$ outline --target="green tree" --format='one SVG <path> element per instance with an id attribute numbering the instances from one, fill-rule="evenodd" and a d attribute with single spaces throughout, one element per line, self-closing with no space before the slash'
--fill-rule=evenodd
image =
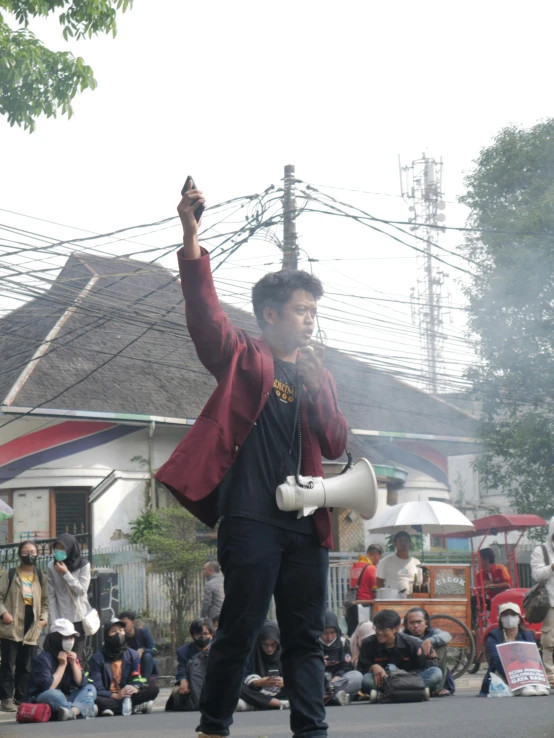
<path id="1" fill-rule="evenodd" d="M 482 150 L 466 180 L 467 192 L 460 200 L 470 208 L 469 226 L 478 230 L 467 237 L 462 249 L 475 275 L 465 290 L 469 301 L 470 328 L 475 337 L 479 360 L 469 373 L 483 406 L 481 432 L 487 451 L 479 460 L 478 466 L 485 489 L 505 491 L 518 512 L 540 514 L 548 518 L 554 513 L 554 120 L 550 118 L 529 129 L 511 126 L 501 131 L 490 146 Z"/>
<path id="2" fill-rule="evenodd" d="M 116 15 L 119 10 L 125 12 L 132 4 L 132 0 L 0 0 L 0 114 L 6 115 L 11 126 L 17 124 L 33 132 L 37 117 L 43 114 L 49 117 L 56 116 L 58 109 L 70 118 L 72 114 L 71 102 L 77 93 L 97 86 L 91 67 L 85 64 L 84 60 L 68 52 L 56 52 L 47 48 L 29 29 L 29 22 L 34 18 L 57 14 L 65 40 L 77 39 L 103 33 L 116 34 Z"/>
<path id="3" fill-rule="evenodd" d="M 147 511 L 131 524 L 132 532 L 130 542 L 143 544 L 151 555 L 150 570 L 161 575 L 168 594 L 178 643 L 184 643 L 188 635 L 188 627 L 191 620 L 199 614 L 193 611 L 199 595 L 198 576 L 204 563 L 210 556 L 210 548 L 197 540 L 198 522 L 187 510 L 180 506 L 173 505 L 156 511 Z"/>

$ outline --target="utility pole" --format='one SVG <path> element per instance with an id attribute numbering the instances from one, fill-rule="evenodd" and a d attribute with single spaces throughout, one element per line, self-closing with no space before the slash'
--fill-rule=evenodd
<path id="1" fill-rule="evenodd" d="M 402 167 L 399 159 L 401 190 L 403 198 L 410 203 L 409 209 L 412 214 L 409 220 L 415 224 L 410 227 L 422 240 L 418 240 L 418 245 L 424 249 L 424 254 L 418 258 L 418 268 L 419 276 L 416 288 L 412 288 L 412 314 L 419 326 L 423 355 L 425 363 L 425 384 L 428 391 L 436 395 L 439 388 L 439 372 L 444 340 L 442 314 L 441 289 L 447 274 L 435 267 L 434 257 L 434 247 L 438 242 L 440 230 L 439 224 L 445 220 L 445 214 L 438 212 L 445 209 L 442 188 L 443 163 L 423 154 L 421 158 L 413 161 L 411 165 Z"/>
<path id="2" fill-rule="evenodd" d="M 298 270 L 298 246 L 296 228 L 296 214 L 295 169 L 294 165 L 286 165 L 284 169 L 283 221 L 283 252 L 282 269 Z"/>

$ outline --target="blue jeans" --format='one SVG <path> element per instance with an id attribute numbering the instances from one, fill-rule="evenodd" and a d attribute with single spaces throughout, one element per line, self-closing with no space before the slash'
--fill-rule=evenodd
<path id="1" fill-rule="evenodd" d="M 48 704 L 54 712 L 61 707 L 69 709 L 75 707 L 79 709 L 81 715 L 84 716 L 86 712 L 86 693 L 90 687 L 96 700 L 96 690 L 93 685 L 86 685 L 85 687 L 79 688 L 72 691 L 66 696 L 60 689 L 51 689 L 43 692 L 36 697 L 36 702 Z"/>
<path id="2" fill-rule="evenodd" d="M 420 672 L 417 672 L 424 682 L 425 687 L 428 687 L 431 693 L 438 691 L 442 682 L 443 675 L 441 669 L 437 667 L 430 667 Z M 371 672 L 364 675 L 362 685 L 362 691 L 367 694 L 369 694 L 373 688 L 379 690 L 382 688 L 377 686 L 373 675 Z"/>
<path id="3" fill-rule="evenodd" d="M 156 665 L 156 661 L 152 655 L 148 653 L 144 653 L 141 658 L 140 665 L 141 671 L 141 675 L 144 679 L 149 680 L 153 673 Z"/>

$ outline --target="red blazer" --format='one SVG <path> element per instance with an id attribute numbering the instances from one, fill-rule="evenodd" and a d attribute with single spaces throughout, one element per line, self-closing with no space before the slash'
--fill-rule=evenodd
<path id="1" fill-rule="evenodd" d="M 180 250 L 178 257 L 182 288 L 185 300 L 187 326 L 201 362 L 215 377 L 218 384 L 190 431 L 186 434 L 169 459 L 157 472 L 156 479 L 167 487 L 182 505 L 208 526 L 213 527 L 217 521 L 217 487 L 232 464 L 264 406 L 273 387 L 274 377 L 273 355 L 263 336 L 255 340 L 248 332 L 234 327 L 219 303 L 212 277 L 209 255 L 203 248 L 201 258 L 187 261 Z M 345 450 L 348 426 L 338 407 L 336 385 L 330 373 L 324 369 L 323 384 L 316 401 L 312 401 L 307 392 L 303 393 L 301 410 L 303 475 L 323 476 L 322 455 L 330 459 L 338 458 Z M 319 509 L 314 514 L 316 531 L 322 547 L 333 547 L 330 515 L 328 509 Z"/>

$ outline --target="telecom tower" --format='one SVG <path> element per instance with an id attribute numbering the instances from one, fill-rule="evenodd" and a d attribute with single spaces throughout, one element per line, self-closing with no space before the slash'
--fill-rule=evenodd
<path id="1" fill-rule="evenodd" d="M 442 314 L 441 289 L 447 274 L 435 267 L 433 256 L 434 248 L 438 241 L 441 223 L 445 221 L 445 215 L 438 211 L 445 210 L 442 187 L 443 163 L 423 154 L 421 158 L 413 161 L 410 166 L 402 166 L 399 159 L 400 176 L 402 197 L 409 203 L 411 229 L 418 237 L 418 245 L 425 250 L 418 258 L 418 285 L 411 290 L 413 320 L 419 327 L 422 353 L 425 367 L 424 377 L 425 389 L 435 395 L 439 388 L 439 376 L 443 354 L 444 339 Z"/>

